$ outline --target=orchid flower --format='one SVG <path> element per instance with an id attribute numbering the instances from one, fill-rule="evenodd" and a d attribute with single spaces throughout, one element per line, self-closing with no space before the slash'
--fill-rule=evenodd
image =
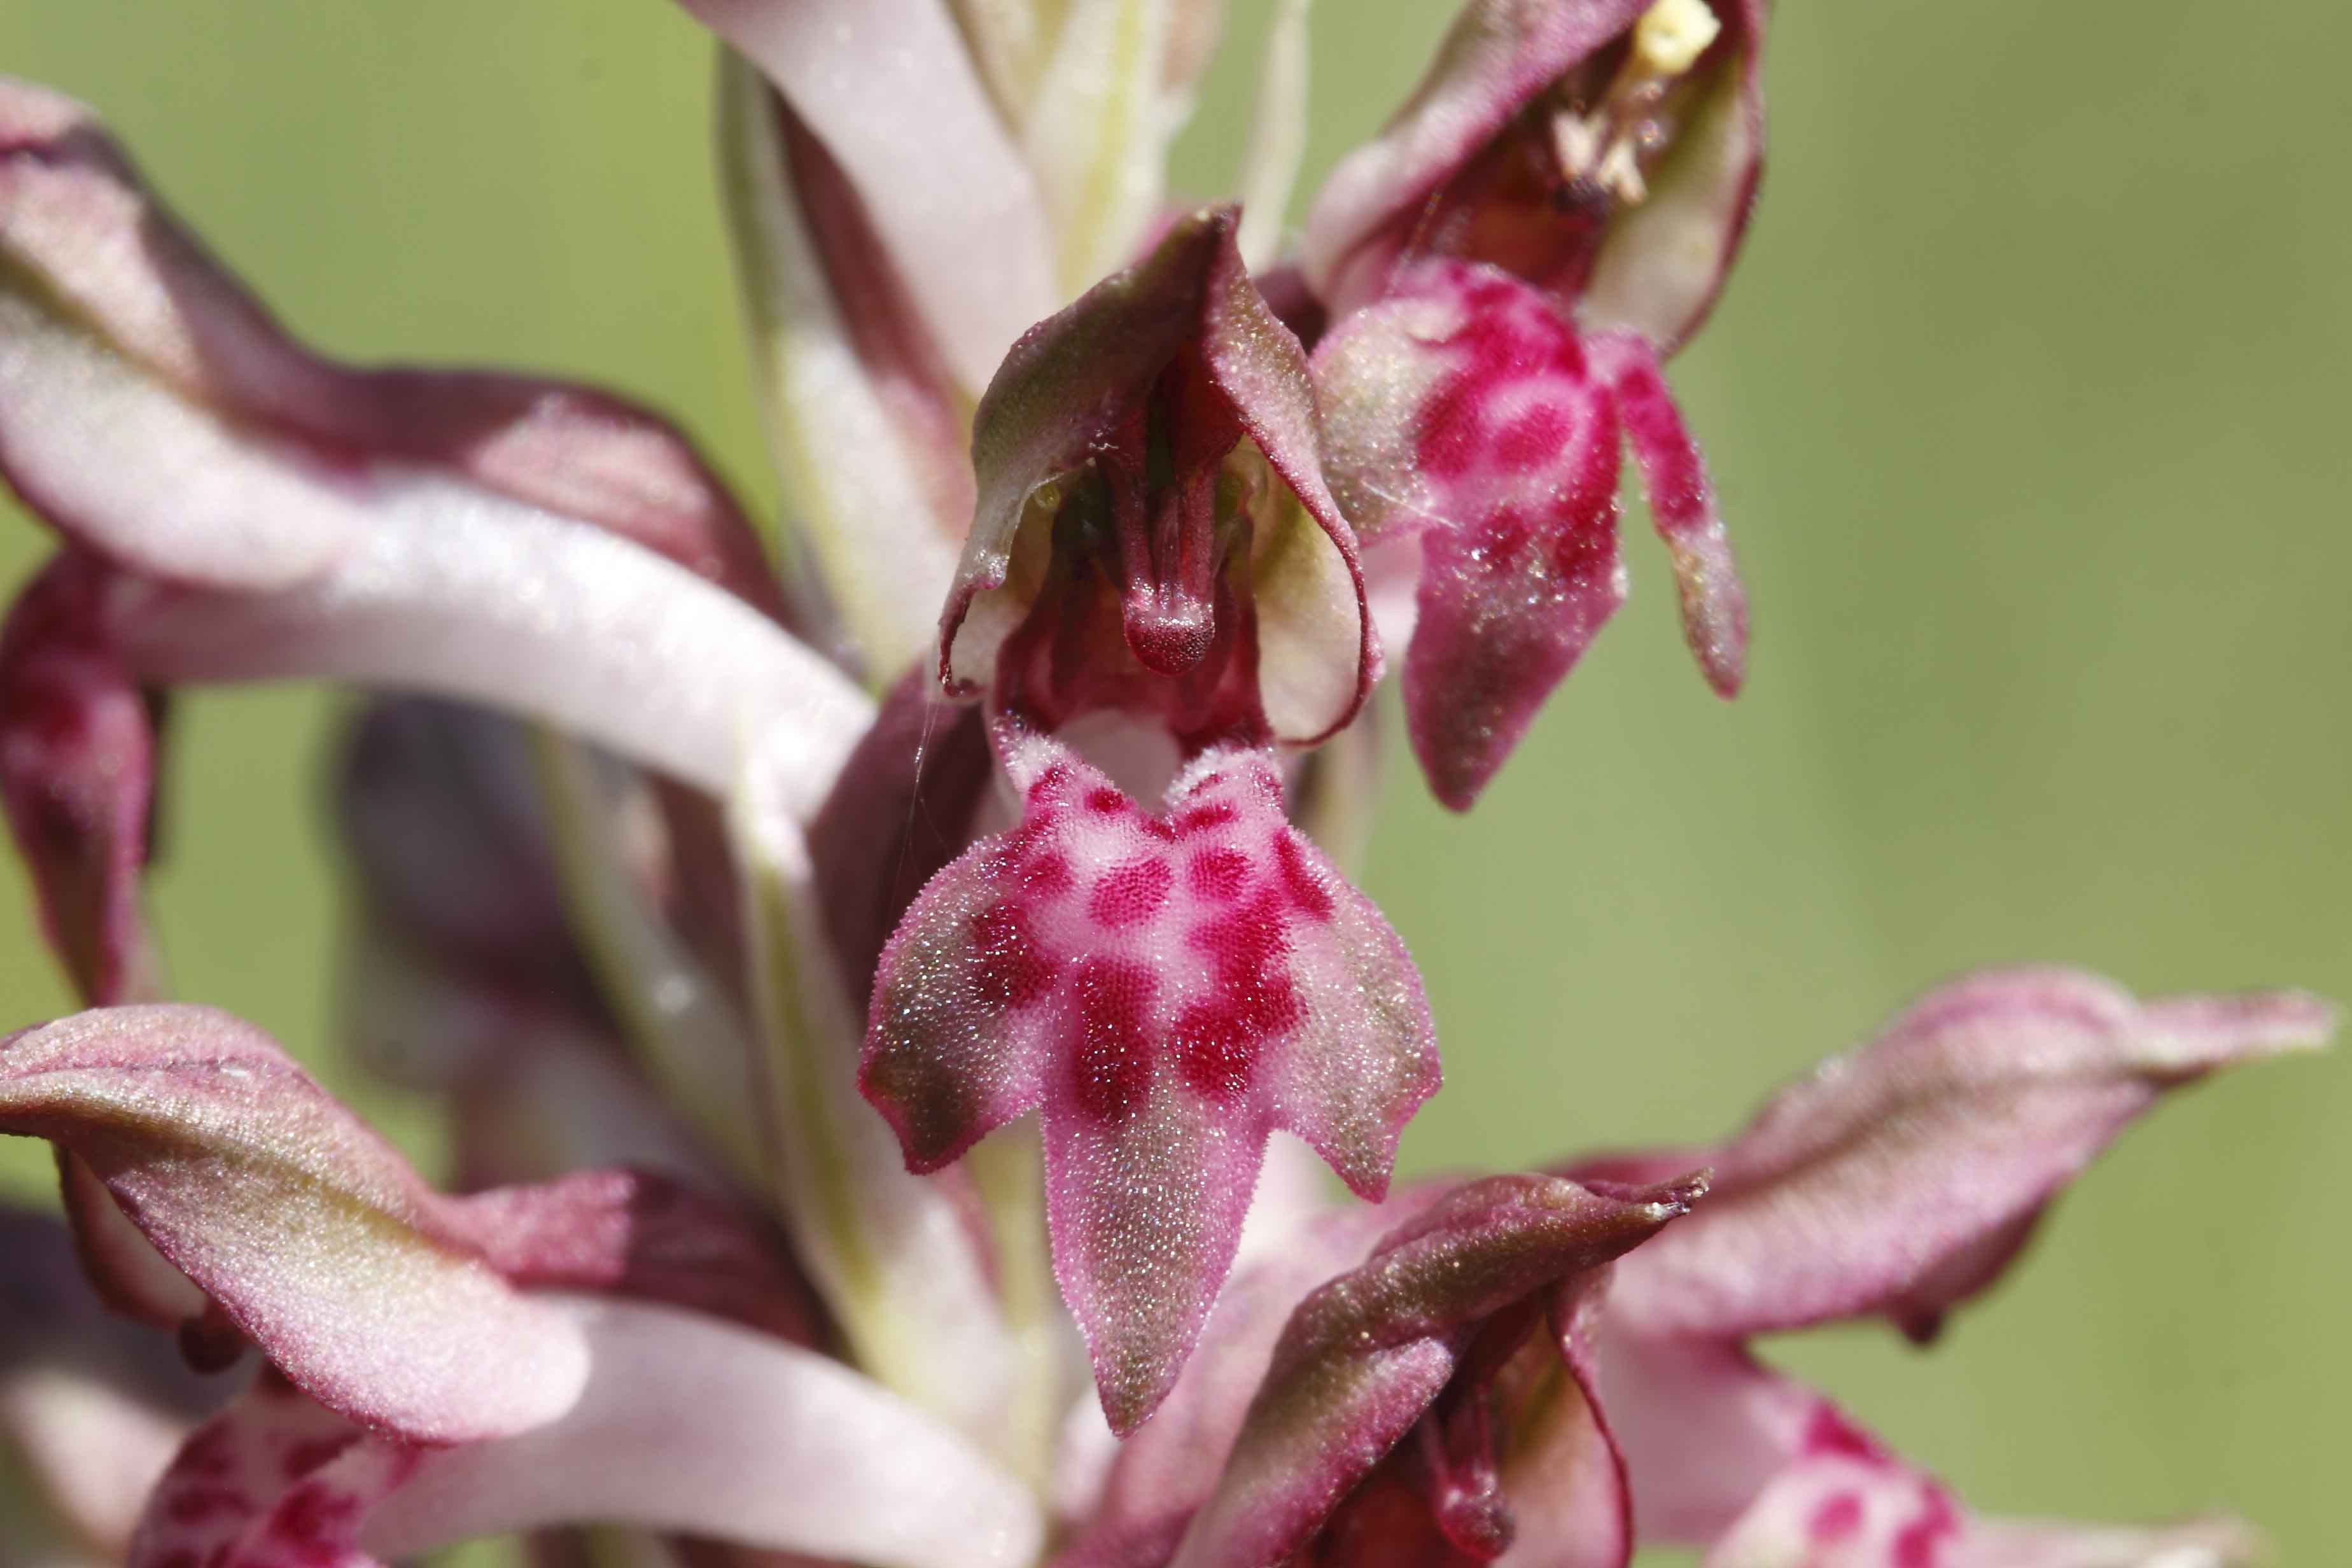
<path id="1" fill-rule="evenodd" d="M 2057 1190 L 2160 1094 L 2221 1067 L 2320 1042 L 2333 1016 L 2289 992 L 2148 1003 L 2070 972 L 1991 973 L 1941 991 L 1719 1145 L 1389 1187 L 1402 1128 L 1439 1083 L 1433 1017 L 1402 941 L 1341 870 L 1360 826 L 1383 584 L 1420 573 L 1403 674 L 1411 733 L 1442 798 L 1466 805 L 1622 592 L 1612 530 L 1620 436 L 1643 459 L 1710 677 L 1737 683 L 1744 614 L 1702 475 L 1655 366 L 1698 322 L 1735 246 L 1757 154 L 1756 8 L 1475 0 L 1415 103 L 1327 188 L 1297 273 L 1267 267 L 1297 140 L 1298 0 L 1276 16 L 1242 210 L 1166 207 L 1161 160 L 1216 31 L 1206 0 L 688 0 L 721 39 L 720 142 L 762 393 L 796 524 L 782 568 L 688 440 L 651 412 L 595 390 L 506 373 L 346 366 L 294 342 L 156 199 L 90 112 L 47 89 L 0 79 L 0 474 L 62 542 L 0 627 L 0 799 L 82 1012 L 0 1037 L 0 1131 L 55 1147 L 65 1224 L 6 1217 L 0 1328 L 1 1550 L 84 1568 L 369 1568 L 481 1534 L 529 1531 L 551 1561 L 963 1568 L 1626 1563 L 1637 1538 L 1701 1545 L 1714 1568 L 2087 1568 L 2242 1561 L 2252 1537 L 2230 1521 L 2109 1532 L 1990 1521 L 1748 1347 L 1762 1333 L 1882 1315 L 1920 1340 L 2011 1263 Z M 451 1180 L 429 1180 L 257 1027 L 173 994 L 142 897 L 172 689 L 289 678 L 362 688 L 332 795 L 351 872 L 340 1031 L 365 1063 L 447 1110 Z"/>
<path id="2" fill-rule="evenodd" d="M 1921 1342 L 2013 1262 L 2051 1200 L 2113 1137 L 2164 1094 L 2222 1067 L 2320 1044 L 2335 1023 L 2329 1008 L 2294 994 L 2135 1001 L 2110 984 L 2075 972 L 2030 971 L 1980 974 L 1924 997 L 1874 1041 L 1784 1091 L 1722 1146 L 1580 1159 L 1550 1174 L 1417 1185 L 1379 1207 L 1314 1215 L 1231 1286 L 1160 1415 L 1119 1450 L 1065 1564 L 1623 1564 L 1633 1540 L 1703 1547 L 1708 1568 L 2125 1567 L 2250 1563 L 2255 1537 L 2231 1520 L 2114 1531 L 1979 1519 L 1823 1397 L 1754 1360 L 1749 1336 L 1882 1315 Z"/>
<path id="3" fill-rule="evenodd" d="M 1659 363 L 1702 323 L 1738 246 L 1755 191 L 1763 143 L 1759 59 L 1765 17 L 1758 0 L 1622 0 L 1587 5 L 1469 0 L 1423 83 L 1384 131 L 1335 169 L 1310 214 L 1302 264 L 1328 324 L 1315 352 L 1332 444 L 1332 485 L 1391 603 L 1383 629 L 1405 649 L 1402 680 L 1412 745 L 1438 797 L 1467 809 L 1628 590 L 1615 540 L 1620 443 L 1630 441 L 1675 568 L 1686 637 L 1711 687 L 1728 699 L 1743 681 L 1748 609 L 1703 462 L 1662 379 Z"/>

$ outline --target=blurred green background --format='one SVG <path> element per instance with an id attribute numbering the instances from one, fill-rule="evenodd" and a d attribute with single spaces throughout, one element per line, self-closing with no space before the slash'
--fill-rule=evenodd
<path id="1" fill-rule="evenodd" d="M 1423 962 L 1447 1051 L 1448 1086 L 1409 1136 L 1410 1166 L 1524 1164 L 1590 1144 L 1701 1140 L 1731 1128 L 1768 1088 L 1861 1036 L 1919 989 L 1966 966 L 2032 958 L 2083 963 L 2146 990 L 2291 983 L 2352 996 L 2352 622 L 2346 363 L 2352 350 L 2352 223 L 2340 62 L 2352 48 L 2352 15 L 2336 7 L 1882 3 L 1786 8 L 1770 44 L 1773 159 L 1757 228 L 1722 310 L 1673 376 L 1711 458 L 1757 605 L 1751 689 L 1733 708 L 1709 698 L 1680 649 L 1662 553 L 1630 519 L 1635 595 L 1473 818 L 1433 808 L 1399 755 L 1368 880 Z M 763 510 L 772 510 L 707 157 L 709 47 L 682 14 L 655 0 L 384 0 L 366 5 L 18 0 L 0 10 L 0 64 L 98 105 L 173 201 L 305 336 L 351 357 L 502 362 L 604 381 L 671 410 Z M 2341 1059 L 2281 1063 L 2189 1094 L 2133 1134 L 2064 1204 L 2019 1274 L 1925 1356 L 1864 1331 L 1772 1346 L 1989 1510 L 2131 1518 L 2229 1505 L 2264 1523 L 2288 1563 L 2339 1562 L 2352 1296 L 2352 1079 Z M 196 693 L 180 710 L 157 906 L 180 992 L 250 1015 L 303 1049 L 324 1044 L 333 875 L 320 823 L 318 771 L 333 699 L 310 690 Z M 1450 9 L 1430 0 L 1325 0 L 1310 183 L 1410 85 Z M 1191 189 L 1215 191 L 1240 142 L 1261 12 L 1244 3 L 1179 169 Z M 14 1027 L 68 1005 L 34 936 L 13 860 L 0 891 L 0 1020 Z M 0 1173 L 12 1193 L 40 1190 L 38 1149 L 9 1144 Z M 12 581 L 47 548 L 16 516 L 0 534 Z M 413 1137 L 415 1107 L 368 1104 Z"/>

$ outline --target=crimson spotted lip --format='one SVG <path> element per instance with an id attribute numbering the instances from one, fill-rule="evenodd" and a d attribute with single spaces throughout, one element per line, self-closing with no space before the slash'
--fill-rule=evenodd
<path id="1" fill-rule="evenodd" d="M 1049 1218 L 1057 1277 L 1090 1346 L 1103 1405 L 1116 1430 L 1130 1430 L 1151 1413 L 1181 1369 L 1233 1260 L 1268 1136 L 1278 1128 L 1303 1137 L 1360 1196 L 1384 1192 L 1399 1131 L 1439 1082 L 1433 1032 L 1416 974 L 1395 932 L 1285 818 L 1280 768 L 1263 752 L 1215 749 L 1197 758 L 1171 786 L 1163 810 L 1149 813 L 1050 737 L 1024 736 L 1006 742 L 1005 767 L 1024 793 L 1020 826 L 978 845 L 924 888 L 885 951 L 874 991 L 860 1085 L 898 1131 L 912 1169 L 931 1171 L 956 1160 L 982 1136 L 1036 1109 L 1043 1116 Z"/>
<path id="2" fill-rule="evenodd" d="M 1760 156 L 1759 9 L 1688 0 L 1538 7 L 1494 1 L 1465 8 L 1429 78 L 1382 133 L 1335 170 L 1308 222 L 1305 271 L 1330 317 L 1313 358 L 1329 443 L 1331 489 L 1361 540 L 1376 599 L 1397 605 L 1383 629 L 1406 648 L 1402 679 L 1410 735 L 1434 793 L 1456 810 L 1472 805 L 1628 590 L 1617 547 L 1617 453 L 1630 441 L 1676 579 L 1686 639 L 1710 687 L 1727 699 L 1744 681 L 1748 608 L 1706 471 L 1658 368 L 1705 317 L 1743 233 Z"/>

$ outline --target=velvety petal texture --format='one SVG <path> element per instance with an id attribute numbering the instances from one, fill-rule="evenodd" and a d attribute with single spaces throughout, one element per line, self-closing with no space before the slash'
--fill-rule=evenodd
<path id="1" fill-rule="evenodd" d="M 1743 679 L 1747 606 L 1700 454 L 1685 429 L 1645 341 L 1626 333 L 1586 341 L 1530 286 L 1493 267 L 1437 259 L 1398 269 L 1380 300 L 1341 319 L 1319 343 L 1313 363 L 1326 413 L 1334 493 L 1361 537 L 1375 574 L 1401 556 L 1418 580 L 1403 677 L 1409 733 L 1435 795 L 1454 809 L 1466 809 L 1485 788 L 1550 693 L 1626 595 L 1627 574 L 1617 554 L 1617 497 L 1622 435 L 1630 437 L 1679 584 L 1686 639 L 1712 687 L 1728 698 Z"/>
<path id="2" fill-rule="evenodd" d="M 288 1374 L 330 1404 L 370 1423 L 426 1441 L 458 1441 L 522 1429 L 551 1418 L 576 1399 L 586 1375 L 586 1348 L 563 1321 L 513 1290 L 435 1214 L 436 1200 L 399 1157 L 341 1110 L 260 1032 L 214 1010 L 185 1005 L 98 1010 L 13 1036 L 0 1048 L 0 1129 L 49 1139 L 84 1159 L 151 1241 L 209 1295 Z"/>
<path id="3" fill-rule="evenodd" d="M 2310 996 L 2281 993 L 2167 998 L 2143 1004 L 2110 983 L 2078 971 L 2031 970 L 1984 973 L 1931 994 L 1894 1022 L 1878 1040 L 1781 1092 L 1738 1138 L 1715 1151 L 1681 1151 L 1581 1164 L 1576 1174 L 1636 1180 L 1704 1163 L 1715 1170 L 1715 1186 L 1705 1208 L 1619 1271 L 1612 1309 L 1650 1333 L 1738 1337 L 1885 1312 L 1914 1333 L 1927 1333 L 1955 1301 L 1987 1282 L 1983 1247 L 2003 1261 L 2032 1217 L 2124 1128 L 2167 1093 L 2222 1067 L 2323 1044 L 2335 1028 L 2334 1009 Z"/>
<path id="4" fill-rule="evenodd" d="M 1625 596 L 1626 576 L 1616 546 L 1619 416 L 1573 331 L 1531 290 L 1494 270 L 1433 262 L 1378 303 L 1343 320 L 1317 349 L 1317 375 L 1327 404 L 1336 492 L 1370 552 L 1419 552 L 1416 613 L 1402 673 L 1409 732 L 1434 794 L 1458 810 L 1472 805 L 1549 694 Z"/>
<path id="5" fill-rule="evenodd" d="M 1447 1195 L 1444 1185 L 1406 1186 L 1377 1205 L 1321 1205 L 1296 1220 L 1238 1267 L 1220 1296 L 1197 1347 L 1153 1419 L 1119 1443 L 1098 1486 L 1075 1510 L 1085 1520 L 1059 1568 L 1124 1562 L 1148 1544 L 1157 1544 L 1164 1563 L 1192 1516 L 1214 1490 L 1291 1315 L 1314 1289 L 1360 1265 L 1385 1235 Z M 1267 1182 L 1273 1180 L 1280 1141 L 1269 1148 Z"/>
<path id="6" fill-rule="evenodd" d="M 1092 1348 L 1097 1384 L 1114 1428 L 1130 1430 L 1158 1405 L 1192 1344 L 1231 1261 L 1268 1133 L 1279 1126 L 1299 1133 L 1363 1196 L 1381 1194 L 1401 1126 L 1438 1083 L 1429 1013 L 1409 958 L 1387 924 L 1284 819 L 1280 773 L 1265 754 L 1211 752 L 1178 779 L 1161 813 L 1149 815 L 1055 742 L 1033 737 L 1010 742 L 1006 766 L 1024 795 L 1021 828 L 982 843 L 940 874 L 918 899 L 881 960 L 860 1083 L 898 1131 L 911 1169 L 930 1170 L 955 1160 L 983 1134 L 1042 1106 L 1056 1273 Z"/>
<path id="7" fill-rule="evenodd" d="M 1324 739 L 1353 716 L 1380 670 L 1352 535 L 1325 485 L 1315 397 L 1303 349 L 1257 293 L 1235 247 L 1236 216 L 1231 209 L 1204 209 L 1175 224 L 1146 259 L 1107 279 L 1018 342 L 978 408 L 974 441 L 979 503 L 941 627 L 941 679 L 950 691 L 1023 709 L 1050 726 L 1087 708 L 1140 706 L 1165 709 L 1171 729 L 1251 740 L 1250 729 L 1303 745 Z M 1097 603 L 1115 631 L 1096 636 L 1087 619 Z M 1151 461 L 1172 464 L 1172 477 L 1157 477 Z"/>
<path id="8" fill-rule="evenodd" d="M 1273 1568 L 1309 1543 L 1333 1510 L 1424 1415 L 1475 1354 L 1495 1319 L 1522 1303 L 1557 1304 L 1562 1291 L 1573 1298 L 1584 1278 L 1685 1212 L 1704 1184 L 1601 1194 L 1553 1177 L 1500 1177 L 1467 1185 L 1398 1227 L 1360 1268 L 1321 1287 L 1302 1302 L 1285 1329 L 1215 1493 L 1193 1520 L 1174 1561 L 1181 1568 Z M 1380 1558 L 1340 1551 L 1311 1561 L 1372 1562 Z M 1584 1525 L 1608 1532 L 1617 1526 L 1610 1510 Z"/>
<path id="9" fill-rule="evenodd" d="M 103 593 L 97 620 L 140 681 L 328 676 L 462 696 L 558 719 L 652 766 L 717 790 L 730 777 L 743 734 L 783 726 L 808 740 L 804 792 L 814 801 L 867 720 L 868 705 L 824 662 L 784 633 L 749 527 L 681 439 L 648 416 L 600 394 L 548 384 L 459 373 L 352 371 L 317 358 L 287 338 L 142 188 L 122 155 L 79 105 L 12 81 L 0 90 L 0 470 L 45 520 L 134 574 Z"/>
<path id="10" fill-rule="evenodd" d="M 1746 597 L 1700 449 L 1685 426 L 1660 370 L 1656 353 L 1647 339 L 1637 333 L 1617 331 L 1591 339 L 1591 352 L 1597 374 L 1612 390 L 1625 435 L 1638 466 L 1654 525 L 1669 551 L 1685 640 L 1709 685 L 1723 698 L 1736 697 L 1744 679 L 1748 626 Z"/>

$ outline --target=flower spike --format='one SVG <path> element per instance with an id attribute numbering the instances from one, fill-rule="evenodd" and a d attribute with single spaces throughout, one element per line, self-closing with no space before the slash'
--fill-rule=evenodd
<path id="1" fill-rule="evenodd" d="M 1155 1409 L 1188 1353 L 1232 1261 L 1267 1137 L 1279 1127 L 1304 1137 L 1360 1196 L 1381 1194 L 1402 1124 L 1438 1084 L 1428 1009 L 1408 957 L 1386 922 L 1284 818 L 1279 771 L 1265 753 L 1213 750 L 1178 778 L 1160 814 L 1148 814 L 1051 738 L 1016 736 L 1005 743 L 1007 770 L 1024 797 L 1019 830 L 982 843 L 940 874 L 917 900 L 881 959 L 861 1073 L 862 1089 L 897 1130 L 912 1170 L 951 1163 L 983 1134 L 1042 1106 L 1055 1272 L 1090 1345 L 1103 1405 L 1116 1431 L 1130 1431 Z"/>

